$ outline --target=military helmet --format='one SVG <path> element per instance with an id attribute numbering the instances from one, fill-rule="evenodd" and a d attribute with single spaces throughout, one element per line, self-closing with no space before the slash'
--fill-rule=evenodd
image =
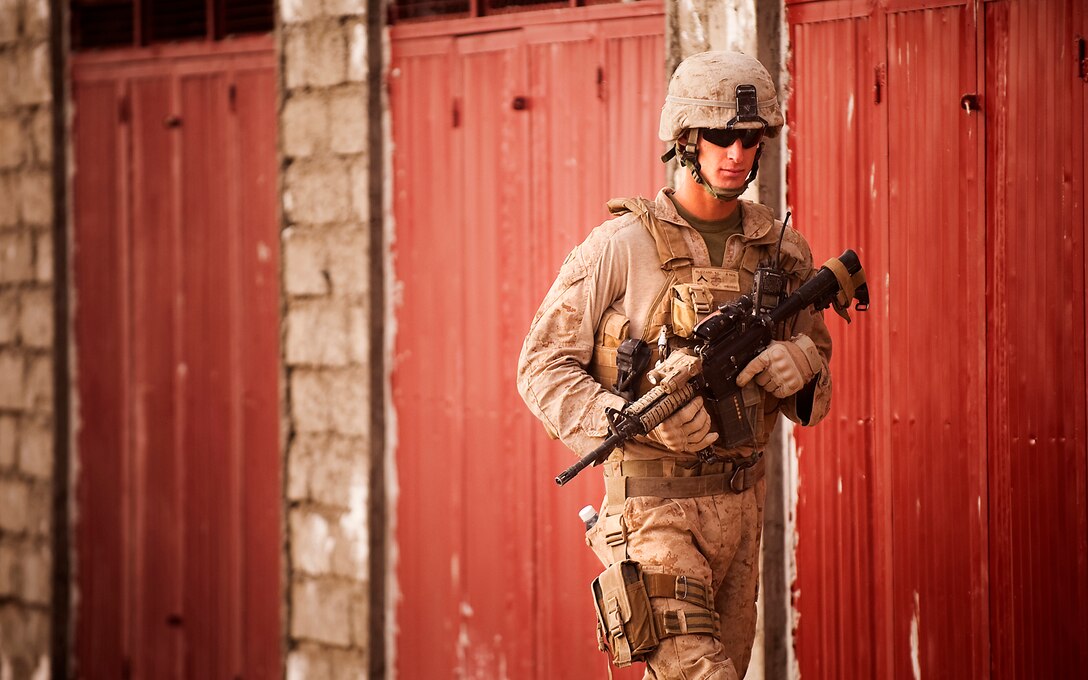
<path id="1" fill-rule="evenodd" d="M 775 136 L 783 125 L 784 121 L 773 82 L 768 72 L 758 60 L 740 53 L 724 51 L 709 51 L 690 56 L 679 65 L 670 79 L 665 103 L 662 109 L 659 128 L 659 138 L 666 142 L 675 142 L 686 129 L 743 129 L 765 127 L 769 136 Z"/>

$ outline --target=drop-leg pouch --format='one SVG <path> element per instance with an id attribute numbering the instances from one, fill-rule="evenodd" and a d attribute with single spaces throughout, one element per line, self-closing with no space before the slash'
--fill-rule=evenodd
<path id="1" fill-rule="evenodd" d="M 593 581 L 592 588 L 598 620 L 598 636 L 601 649 L 610 653 L 613 663 L 619 667 L 629 666 L 632 662 L 645 659 L 660 643 L 654 627 L 652 611 L 639 564 L 633 561 L 625 560 L 612 565 Z"/>

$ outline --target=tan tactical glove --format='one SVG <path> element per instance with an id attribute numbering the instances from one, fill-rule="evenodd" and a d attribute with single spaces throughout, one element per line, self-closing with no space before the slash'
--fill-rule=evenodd
<path id="1" fill-rule="evenodd" d="M 698 452 L 710 445 L 718 439 L 718 433 L 710 431 L 711 423 L 709 415 L 705 409 L 702 397 L 697 397 L 666 419 L 648 434 L 649 438 L 674 452 Z"/>
<path id="2" fill-rule="evenodd" d="M 737 384 L 742 387 L 747 385 L 754 377 L 756 384 L 780 399 L 793 395 L 804 387 L 821 369 L 822 359 L 813 341 L 802 333 L 787 341 L 774 341 L 742 370 L 737 379 Z"/>

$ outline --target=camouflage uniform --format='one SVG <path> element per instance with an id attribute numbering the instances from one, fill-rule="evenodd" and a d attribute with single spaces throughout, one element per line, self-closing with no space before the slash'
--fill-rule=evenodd
<path id="1" fill-rule="evenodd" d="M 695 454 L 670 451 L 648 438 L 639 438 L 614 451 L 603 465 L 607 491 L 599 522 L 587 533 L 587 541 L 606 568 L 623 559 L 638 562 L 647 578 L 650 604 L 661 641 L 647 656 L 646 678 L 742 678 L 748 665 L 755 629 L 759 550 L 765 486 L 757 477 L 740 494 L 730 491 L 692 497 L 664 497 L 629 492 L 629 478 L 648 479 L 657 484 L 682 484 L 681 479 L 729 472 L 732 460 L 750 460 L 765 447 L 778 412 L 802 424 L 814 424 L 826 415 L 830 402 L 830 339 L 821 314 L 805 310 L 783 332 L 783 338 L 808 336 L 819 355 L 810 356 L 816 376 L 803 392 L 780 400 L 756 387 L 761 424 L 753 441 L 739 448 L 713 450 L 721 462 L 701 462 Z M 654 201 L 639 201 L 643 214 L 627 212 L 598 226 L 566 259 L 532 323 L 519 360 L 518 387 L 527 404 L 551 434 L 580 456 L 594 449 L 609 432 L 604 407 L 622 408 L 627 401 L 603 387 L 597 365 L 601 362 L 603 329 L 621 318 L 624 336 L 652 341 L 671 321 L 672 285 L 690 282 L 693 273 L 712 270 L 704 238 L 680 217 L 665 188 Z M 728 237 L 722 269 L 733 284 L 713 291 L 715 306 L 751 292 L 755 268 L 773 253 L 781 228 L 769 208 L 741 200 L 742 232 Z M 787 228 L 782 242 L 782 264 L 793 290 L 814 273 L 809 247 L 800 233 Z M 668 262 L 659 244 L 667 240 L 681 267 Z"/>

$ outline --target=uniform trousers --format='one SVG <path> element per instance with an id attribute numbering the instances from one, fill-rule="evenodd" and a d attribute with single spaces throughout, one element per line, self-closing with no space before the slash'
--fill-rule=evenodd
<path id="1" fill-rule="evenodd" d="M 639 562 L 644 572 L 689 576 L 710 585 L 715 609 L 720 618 L 720 635 L 686 634 L 664 638 L 648 659 L 644 680 L 740 680 L 747 670 L 755 634 L 759 568 L 759 556 L 766 480 L 760 479 L 753 487 L 739 494 L 727 493 L 704 497 L 667 499 L 649 496 L 630 497 L 624 500 L 623 516 L 627 527 L 627 558 Z M 612 563 L 613 553 L 599 532 L 591 531 L 588 537 L 594 552 L 606 567 Z M 684 609 L 683 602 L 674 598 L 656 597 L 650 599 L 654 612 Z"/>

